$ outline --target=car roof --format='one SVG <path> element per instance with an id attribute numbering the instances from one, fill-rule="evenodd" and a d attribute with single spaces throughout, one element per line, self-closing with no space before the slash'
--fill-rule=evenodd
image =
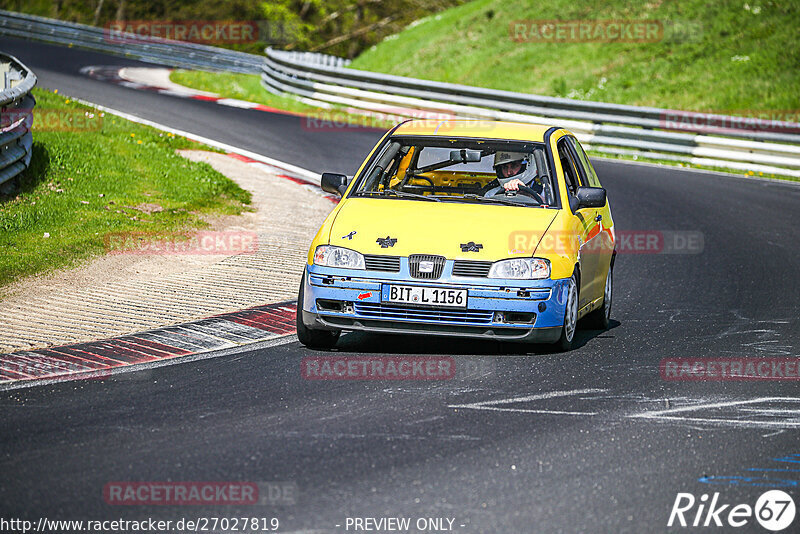
<path id="1" fill-rule="evenodd" d="M 513 140 L 539 142 L 543 142 L 546 131 L 553 126 L 537 124 L 515 122 L 495 121 L 486 119 L 445 120 L 423 119 L 413 119 L 403 123 L 394 131 L 392 135 L 455 137 L 462 137 Z"/>

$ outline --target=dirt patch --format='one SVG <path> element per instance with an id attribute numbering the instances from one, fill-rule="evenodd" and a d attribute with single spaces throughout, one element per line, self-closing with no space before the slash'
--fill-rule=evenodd
<path id="1" fill-rule="evenodd" d="M 152 203 L 142 203 L 133 208 L 141 212 L 148 214 L 163 212 L 164 208 L 158 204 Z"/>

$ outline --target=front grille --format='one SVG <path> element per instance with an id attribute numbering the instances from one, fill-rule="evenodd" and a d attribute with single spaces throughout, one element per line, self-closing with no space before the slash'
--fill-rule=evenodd
<path id="1" fill-rule="evenodd" d="M 455 260 L 453 268 L 453 276 L 472 277 L 487 277 L 493 263 L 489 261 Z"/>
<path id="2" fill-rule="evenodd" d="M 356 302 L 354 306 L 356 315 L 366 318 L 375 319 L 428 322 L 443 322 L 470 325 L 480 325 L 491 324 L 494 312 L 481 310 L 454 310 L 439 308 L 418 308 L 399 305 Z"/>
<path id="3" fill-rule="evenodd" d="M 399 272 L 400 268 L 400 257 L 395 256 L 373 255 L 364 255 L 365 263 L 365 267 L 367 270 L 371 270 L 391 272 Z"/>
<path id="4" fill-rule="evenodd" d="M 445 263 L 445 259 L 443 256 L 427 255 L 412 255 L 408 257 L 409 265 L 409 270 L 412 277 L 422 279 L 437 279 L 441 276 Z M 433 262 L 433 268 L 431 272 L 420 272 L 420 264 L 423 262 Z"/>

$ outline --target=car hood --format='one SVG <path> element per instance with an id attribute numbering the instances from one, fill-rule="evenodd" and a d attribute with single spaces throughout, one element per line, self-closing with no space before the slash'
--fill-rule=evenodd
<path id="1" fill-rule="evenodd" d="M 559 210 L 533 207 L 517 207 L 483 203 L 436 202 L 395 199 L 350 198 L 344 201 L 333 223 L 329 237 L 329 244 L 349 248 L 365 254 L 379 254 L 401 256 L 416 254 L 429 254 L 442 255 L 449 259 L 475 259 L 491 261 L 517 256 L 530 256 L 541 238 L 557 214 Z"/>

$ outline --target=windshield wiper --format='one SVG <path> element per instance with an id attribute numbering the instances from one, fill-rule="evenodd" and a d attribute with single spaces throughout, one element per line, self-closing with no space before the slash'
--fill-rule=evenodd
<path id="1" fill-rule="evenodd" d="M 486 197 L 475 194 L 464 194 L 466 195 L 454 196 L 443 196 L 442 199 L 466 199 L 498 203 L 506 205 L 517 206 L 526 206 L 527 204 L 520 202 L 516 202 L 508 199 L 492 197 Z"/>
<path id="2" fill-rule="evenodd" d="M 386 189 L 382 191 L 368 191 L 360 192 L 359 195 L 375 195 L 384 196 L 393 195 L 399 198 L 405 198 L 438 202 L 441 200 L 432 196 L 428 196 L 412 193 L 394 190 L 392 189 Z"/>

